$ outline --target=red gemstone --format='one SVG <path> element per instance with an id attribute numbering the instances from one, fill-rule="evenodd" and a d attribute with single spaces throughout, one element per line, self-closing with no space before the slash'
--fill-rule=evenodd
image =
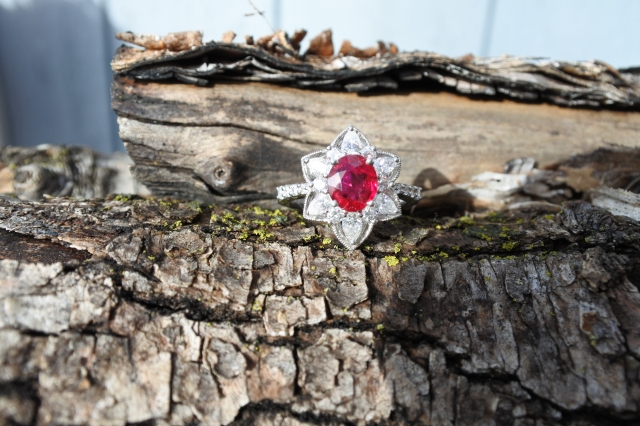
<path id="1" fill-rule="evenodd" d="M 330 171 L 327 178 L 328 190 L 330 197 L 337 202 L 339 207 L 346 211 L 353 212 L 359 211 L 365 208 L 366 204 L 374 198 L 378 189 L 378 178 L 375 170 L 373 166 L 366 163 L 366 159 L 362 156 L 358 155 L 347 155 L 340 158 Z"/>

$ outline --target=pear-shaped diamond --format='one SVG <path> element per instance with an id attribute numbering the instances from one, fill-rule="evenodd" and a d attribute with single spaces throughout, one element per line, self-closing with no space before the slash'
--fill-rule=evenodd
<path id="1" fill-rule="evenodd" d="M 357 152 L 364 148 L 365 144 L 360 137 L 357 132 L 353 130 L 349 130 L 343 138 L 341 146 L 341 150 L 344 152 Z"/>
<path id="2" fill-rule="evenodd" d="M 331 165 L 327 163 L 323 157 L 315 157 L 317 158 L 312 158 L 308 161 L 307 165 L 312 178 L 322 177 L 326 177 L 326 176 L 330 169 Z"/>
<path id="3" fill-rule="evenodd" d="M 376 218 L 376 211 L 374 206 L 370 205 L 363 209 L 361 213 L 364 220 L 368 222 L 373 222 Z"/>
<path id="4" fill-rule="evenodd" d="M 395 172 L 398 164 L 395 158 L 390 156 L 384 155 L 386 156 L 380 156 L 374 160 L 373 164 L 380 179 L 385 179 L 391 177 Z"/>
<path id="5" fill-rule="evenodd" d="M 317 216 L 324 217 L 331 206 L 331 199 L 327 194 L 317 193 L 310 201 L 308 205 L 307 204 L 306 214 L 310 216 Z"/>
<path id="6" fill-rule="evenodd" d="M 384 215 L 390 215 L 398 213 L 398 207 L 392 198 L 388 195 L 384 193 L 380 193 L 376 198 L 374 202 L 375 203 L 375 207 L 377 214 Z"/>
<path id="7" fill-rule="evenodd" d="M 363 227 L 363 220 L 355 216 L 349 216 L 341 220 L 343 233 L 347 239 L 351 244 L 355 244 L 355 243 L 360 235 Z"/>

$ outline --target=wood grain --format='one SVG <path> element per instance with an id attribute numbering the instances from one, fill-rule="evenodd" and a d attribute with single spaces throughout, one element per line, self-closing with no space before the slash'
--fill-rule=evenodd
<path id="1" fill-rule="evenodd" d="M 440 183 L 469 181 L 473 175 L 486 171 L 501 171 L 506 161 L 519 157 L 534 157 L 543 168 L 577 154 L 586 153 L 611 144 L 637 148 L 640 131 L 640 114 L 626 111 L 602 111 L 571 109 L 548 105 L 474 100 L 447 93 L 418 92 L 390 93 L 365 96 L 351 93 L 308 91 L 259 83 L 245 84 L 219 84 L 205 88 L 181 84 L 146 83 L 120 77 L 115 79 L 112 88 L 113 107 L 119 116 L 120 133 L 135 164 L 134 172 L 139 180 L 159 194 L 173 194 L 205 200 L 225 200 L 228 195 L 252 198 L 273 196 L 277 185 L 302 181 L 298 158 L 304 154 L 326 147 L 344 127 L 352 123 L 367 135 L 372 143 L 401 156 L 403 168 L 399 181 L 431 188 L 435 176 L 441 176 Z"/>

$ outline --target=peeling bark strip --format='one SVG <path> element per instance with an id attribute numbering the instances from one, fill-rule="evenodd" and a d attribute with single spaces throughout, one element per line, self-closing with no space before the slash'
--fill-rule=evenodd
<path id="1" fill-rule="evenodd" d="M 294 45 L 295 41 L 281 31 L 258 39 L 256 45 L 250 44 L 212 41 L 202 45 L 200 33 L 186 33 L 170 34 L 164 38 L 126 33 L 119 33 L 117 38 L 146 47 L 148 50 L 123 46 L 117 52 L 111 63 L 113 71 L 120 75 L 145 80 L 174 80 L 201 86 L 222 81 L 261 82 L 282 84 L 294 87 L 355 92 L 362 92 L 377 88 L 395 90 L 400 88 L 453 90 L 464 95 L 515 99 L 519 101 L 542 101 L 565 106 L 624 107 L 637 109 L 640 104 L 640 74 L 638 69 L 619 70 L 601 61 L 575 62 L 513 57 L 485 58 L 464 57 L 452 58 L 429 52 L 399 52 L 392 42 L 388 48 L 382 41 L 373 51 L 356 49 L 347 41 L 340 49 L 340 55 L 335 56 L 331 30 L 326 30 L 311 40 L 309 50 L 301 57 Z M 172 47 L 168 40 L 180 39 L 179 47 Z"/>
<path id="2" fill-rule="evenodd" d="M 259 424 L 274 425 L 403 424 L 610 425 L 640 421 L 640 295 L 640 224 L 585 203 L 567 203 L 559 214 L 518 212 L 432 221 L 405 217 L 377 227 L 363 250 L 349 253 L 336 247 L 324 227 L 303 223 L 297 214 L 244 206 L 229 209 L 167 200 L 119 199 L 81 202 L 61 199 L 35 204 L 0 197 L 0 240 L 29 245 L 30 260 L 20 260 L 6 252 L 0 263 L 0 420 L 20 424 L 123 424 L 152 421 L 156 424 Z M 52 243 L 67 246 L 55 260 L 50 254 Z M 93 256 L 85 261 L 71 252 L 82 250 Z"/>

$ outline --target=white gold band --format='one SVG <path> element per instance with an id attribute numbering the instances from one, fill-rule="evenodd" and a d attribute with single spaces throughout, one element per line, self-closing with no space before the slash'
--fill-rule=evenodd
<path id="1" fill-rule="evenodd" d="M 304 182 L 299 184 L 290 184 L 276 187 L 277 193 L 277 200 L 282 204 L 289 205 L 291 201 L 302 198 L 311 192 L 313 186 Z M 422 188 L 410 185 L 398 183 L 394 183 L 392 186 L 393 191 L 397 194 L 403 204 L 407 205 L 411 205 L 421 199 Z"/>

